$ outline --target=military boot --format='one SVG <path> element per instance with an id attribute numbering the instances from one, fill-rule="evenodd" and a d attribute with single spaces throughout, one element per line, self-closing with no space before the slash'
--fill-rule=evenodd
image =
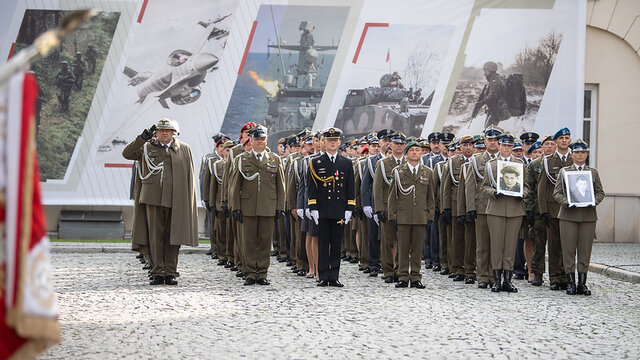
<path id="1" fill-rule="evenodd" d="M 567 288 L 566 293 L 569 295 L 575 295 L 576 293 L 575 273 L 568 273 L 567 276 Z"/>
<path id="2" fill-rule="evenodd" d="M 493 270 L 494 283 L 490 290 L 493 292 L 500 292 L 501 290 L 501 284 L 502 270 L 500 269 L 498 270 Z"/>
<path id="3" fill-rule="evenodd" d="M 534 274 L 534 278 L 531 283 L 532 286 L 541 286 L 543 283 L 542 274 L 536 274 L 538 273 Z"/>
<path id="4" fill-rule="evenodd" d="M 586 296 L 591 295 L 591 291 L 588 289 L 586 285 L 587 273 L 578 273 L 578 284 L 576 289 L 576 293 L 579 294 L 588 295 Z"/>
<path id="5" fill-rule="evenodd" d="M 502 290 L 510 293 L 514 293 L 518 292 L 517 288 L 511 282 L 513 274 L 513 271 L 505 270 L 504 273 L 504 280 L 502 286 Z"/>

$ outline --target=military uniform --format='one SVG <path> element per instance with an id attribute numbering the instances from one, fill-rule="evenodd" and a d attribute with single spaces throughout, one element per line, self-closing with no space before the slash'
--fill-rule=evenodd
<path id="1" fill-rule="evenodd" d="M 58 89 L 58 94 L 57 96 L 61 106 L 61 111 L 65 111 L 65 112 L 69 110 L 69 100 L 72 89 L 76 81 L 76 79 L 72 71 L 68 68 L 68 64 L 65 60 L 62 65 L 62 69 L 56 76 L 56 80 L 55 84 Z"/>
<path id="2" fill-rule="evenodd" d="M 412 287 L 418 287 L 422 288 L 420 271 L 421 255 L 426 229 L 426 224 L 433 221 L 435 208 L 434 197 L 433 172 L 425 166 L 418 163 L 413 171 L 410 164 L 406 162 L 393 170 L 393 179 L 388 199 L 389 220 L 397 222 L 398 246 L 398 275 L 399 281 L 396 287 L 404 287 L 408 281 Z"/>
<path id="3" fill-rule="evenodd" d="M 362 194 L 361 190 L 362 186 L 362 179 L 364 175 L 364 169 L 367 158 L 367 156 L 362 156 L 356 164 L 354 182 L 355 188 L 356 208 L 358 208 L 360 217 L 356 219 L 358 238 L 358 260 L 362 270 L 369 268 L 368 234 L 368 217 L 363 216 L 362 209 L 363 205 L 362 200 Z"/>
<path id="4" fill-rule="evenodd" d="M 86 70 L 86 64 L 82 57 L 81 53 L 77 52 L 73 62 L 73 71 L 75 78 L 75 85 L 78 90 L 82 89 L 83 82 Z"/>
<path id="5" fill-rule="evenodd" d="M 559 170 L 574 163 L 568 152 L 564 156 L 557 152 L 542 159 L 542 165 L 540 174 L 538 178 L 538 200 L 541 216 L 547 216 L 551 219 L 547 225 L 548 250 L 549 264 L 549 278 L 551 283 L 554 288 L 559 284 L 561 288 L 566 287 L 566 277 L 564 270 L 562 259 L 562 251 L 558 214 L 560 206 L 553 196 L 553 192 L 558 179 Z"/>
<path id="6" fill-rule="evenodd" d="M 581 207 L 569 207 L 564 174 L 576 171 L 587 171 L 592 173 L 592 188 L 596 206 L 604 199 L 605 195 L 598 171 L 585 164 L 581 166 L 574 164 L 563 168 L 560 172 L 557 183 L 554 189 L 554 197 L 560 205 L 558 216 L 562 246 L 563 264 L 569 286 L 567 292 L 571 294 L 571 287 L 575 288 L 576 252 L 577 256 L 578 287 L 577 294 L 591 295 L 585 284 L 590 262 L 591 251 L 595 234 L 596 222 L 598 218 L 595 206 Z M 587 151 L 587 144 L 580 140 L 576 140 L 572 146 L 572 151 Z"/>
<path id="7" fill-rule="evenodd" d="M 388 203 L 389 193 L 392 182 L 392 170 L 397 166 L 404 164 L 407 160 L 404 156 L 399 159 L 391 155 L 377 162 L 377 167 L 373 184 L 374 206 L 374 210 L 376 214 L 384 213 L 388 215 Z M 396 244 L 396 237 L 395 230 L 392 224 L 384 219 L 380 219 L 380 215 L 377 215 L 380 221 L 381 239 L 381 263 L 384 276 L 392 279 L 396 277 L 396 265 L 393 250 Z"/>
<path id="8" fill-rule="evenodd" d="M 506 86 L 504 78 L 500 74 L 496 73 L 497 66 L 491 75 L 487 80 L 478 98 L 472 115 L 474 118 L 481 106 L 486 106 L 487 110 L 487 115 L 484 126 L 486 128 L 492 125 L 497 125 L 501 121 L 506 120 L 511 116 L 508 110 L 504 95 L 506 90 Z M 489 64 L 487 63 L 483 68 Z"/>
<path id="9" fill-rule="evenodd" d="M 213 255 L 214 259 L 217 255 L 215 251 L 216 236 L 215 231 L 215 222 L 214 215 L 212 212 L 210 207 L 215 204 L 209 201 L 209 191 L 212 175 L 212 164 L 220 158 L 217 153 L 214 151 L 203 156 L 201 163 L 199 174 L 200 188 L 200 197 L 204 203 L 206 212 L 205 217 L 205 235 L 210 237 L 210 248 L 209 255 Z"/>
<path id="10" fill-rule="evenodd" d="M 355 204 L 354 191 L 354 176 L 351 161 L 338 153 L 331 156 L 335 159 L 332 161 L 328 153 L 315 157 L 309 162 L 309 171 L 307 187 L 308 203 L 311 215 L 318 224 L 319 235 L 318 240 L 318 264 L 319 286 L 343 286 L 338 280 L 339 274 L 342 236 L 344 232 L 344 226 L 350 219 Z M 323 132 L 325 139 L 339 137 L 341 133 L 340 129 L 330 128 Z"/>
<path id="11" fill-rule="evenodd" d="M 297 275 L 306 275 L 309 267 L 306 249 L 306 235 L 301 232 L 301 218 L 296 219 L 292 216 L 290 220 L 291 224 L 290 232 L 291 246 L 291 259 L 295 262 Z M 295 152 L 290 158 L 289 163 L 289 167 L 287 171 L 287 185 L 286 189 L 287 195 L 287 210 L 297 209 L 299 187 L 302 180 L 302 161 L 303 157 L 300 152 Z"/>
<path id="12" fill-rule="evenodd" d="M 246 278 L 245 284 L 250 285 L 256 282 L 265 285 L 269 283 L 266 279 L 270 261 L 271 238 L 275 222 L 284 211 L 285 195 L 284 175 L 281 162 L 278 156 L 263 149 L 262 153 L 257 153 L 253 151 L 240 154 L 237 158 L 237 166 L 235 170 L 231 186 L 231 198 L 233 211 L 236 220 L 242 224 L 243 266 L 243 272 Z M 266 137 L 266 130 L 259 128 L 251 130 L 252 137 Z"/>
<path id="13" fill-rule="evenodd" d="M 178 255 L 180 245 L 198 246 L 195 182 L 190 147 L 174 137 L 169 144 L 165 145 L 155 140 L 151 141 L 152 131 L 146 130 L 125 148 L 122 154 L 126 159 L 139 161 L 140 167 L 141 187 L 139 197 L 139 203 L 145 204 L 151 257 L 153 266 L 150 272 L 154 279 L 152 285 L 165 284 L 176 285 Z M 157 128 L 175 130 L 173 122 L 167 119 L 161 119 L 158 123 Z"/>
<path id="14" fill-rule="evenodd" d="M 88 70 L 90 74 L 94 74 L 96 69 L 96 65 L 97 57 L 98 56 L 97 52 L 92 45 L 90 45 L 85 53 L 88 66 Z"/>
<path id="15" fill-rule="evenodd" d="M 496 179 L 499 179 L 497 172 L 498 160 L 522 163 L 522 161 L 512 156 L 504 160 L 500 155 L 495 159 L 488 161 L 485 170 L 485 176 L 482 185 L 482 190 L 488 198 L 486 213 L 487 213 L 487 224 L 489 228 L 491 251 L 491 268 L 493 269 L 494 281 L 493 291 L 505 290 L 509 292 L 516 292 L 517 290 L 511 283 L 511 278 L 513 271 L 517 235 L 520 228 L 524 211 L 522 201 L 523 200 L 512 196 L 496 195 Z M 501 275 L 504 275 L 504 284 L 500 288 Z"/>
<path id="16" fill-rule="evenodd" d="M 381 269 L 380 258 L 381 251 L 380 228 L 373 218 L 374 207 L 373 186 L 378 161 L 383 158 L 383 154 L 379 153 L 367 157 L 363 168 L 361 184 L 361 198 L 363 210 L 367 209 L 370 213 L 366 220 L 367 226 L 367 236 L 368 255 L 369 270 L 370 276 L 377 276 Z"/>
<path id="17" fill-rule="evenodd" d="M 211 212 L 212 218 L 215 222 L 215 226 L 211 227 L 214 232 L 215 230 L 215 236 L 212 236 L 212 248 L 218 257 L 218 265 L 224 265 L 228 262 L 227 255 L 226 243 L 227 231 L 227 219 L 222 212 L 222 188 L 224 172 L 224 167 L 226 162 L 223 158 L 219 158 L 216 160 L 209 163 L 211 167 L 210 172 L 211 172 L 209 189 L 208 194 L 208 202 L 212 208 Z"/>

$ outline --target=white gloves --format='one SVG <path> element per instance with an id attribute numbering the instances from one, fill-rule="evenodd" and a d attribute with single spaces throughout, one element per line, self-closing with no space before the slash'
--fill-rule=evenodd
<path id="1" fill-rule="evenodd" d="M 296 209 L 296 211 L 298 218 L 303 219 L 304 217 L 304 210 L 302 209 Z"/>
<path id="2" fill-rule="evenodd" d="M 377 214 L 374 214 L 373 217 L 374 220 L 377 225 L 379 225 L 379 221 L 378 216 Z"/>
<path id="3" fill-rule="evenodd" d="M 373 210 L 371 206 L 364 206 L 363 209 L 363 211 L 366 217 L 368 218 L 372 218 L 373 214 Z"/>
<path id="4" fill-rule="evenodd" d="M 305 211 L 305 214 L 308 219 L 312 219 L 311 215 L 310 210 L 311 209 L 307 208 L 303 211 Z"/>
<path id="5" fill-rule="evenodd" d="M 319 223 L 319 214 L 318 210 L 311 210 L 310 213 L 310 219 L 311 217 L 317 226 Z"/>
<path id="6" fill-rule="evenodd" d="M 345 225 L 348 224 L 352 216 L 352 211 L 348 210 L 346 210 L 344 215 L 345 221 Z"/>

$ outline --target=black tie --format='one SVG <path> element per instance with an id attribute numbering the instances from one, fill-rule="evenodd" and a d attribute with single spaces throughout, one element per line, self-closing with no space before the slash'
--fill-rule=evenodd
<path id="1" fill-rule="evenodd" d="M 331 156 L 330 159 L 332 163 L 336 162 L 334 160 L 334 156 Z"/>
<path id="2" fill-rule="evenodd" d="M 578 169 L 580 171 L 582 171 L 582 166 L 579 166 Z"/>
<path id="3" fill-rule="evenodd" d="M 396 159 L 397 166 L 398 165 L 400 165 L 400 160 Z"/>
<path id="4" fill-rule="evenodd" d="M 563 163 L 564 162 L 565 162 L 566 157 L 564 155 L 561 157 Z"/>
<path id="5" fill-rule="evenodd" d="M 261 159 L 261 154 L 257 153 L 259 154 L 256 154 L 257 160 L 260 161 Z"/>

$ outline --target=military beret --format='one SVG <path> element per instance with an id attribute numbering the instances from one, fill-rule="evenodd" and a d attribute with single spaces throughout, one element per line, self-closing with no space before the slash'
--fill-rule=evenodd
<path id="1" fill-rule="evenodd" d="M 404 154 L 406 155 L 408 151 L 411 147 L 420 147 L 420 145 L 419 143 L 415 141 L 410 141 L 412 142 L 407 143 L 405 148 L 404 150 Z"/>
<path id="2" fill-rule="evenodd" d="M 541 142 L 536 141 L 531 145 L 527 151 L 528 154 L 531 154 L 534 150 L 539 149 L 542 147 Z"/>
<path id="3" fill-rule="evenodd" d="M 570 135 L 572 135 L 571 134 L 570 130 L 566 127 L 564 127 L 556 132 L 553 137 L 553 140 L 555 140 L 561 136 Z"/>
<path id="4" fill-rule="evenodd" d="M 250 130 L 256 126 L 256 123 L 252 122 L 248 122 L 242 126 L 240 133 L 241 132 L 242 134 L 242 132 Z"/>

